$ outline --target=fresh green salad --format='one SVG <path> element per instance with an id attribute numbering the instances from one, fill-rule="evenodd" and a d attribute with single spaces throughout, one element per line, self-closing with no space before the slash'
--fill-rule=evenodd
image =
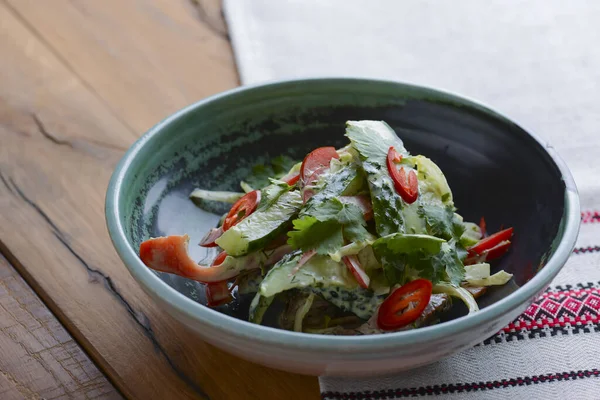
<path id="1" fill-rule="evenodd" d="M 187 250 L 189 239 L 188 235 L 151 238 L 140 245 L 140 257 L 149 268 L 178 275 L 204 283 L 209 307 L 223 305 L 242 295 L 254 294 L 249 311 L 249 321 L 258 324 L 271 312 L 281 328 L 300 332 L 347 335 L 382 333 L 415 328 L 436 323 L 456 298 L 465 303 L 470 314 L 479 310 L 476 300 L 490 285 L 505 285 L 513 276 L 503 270 L 492 274 L 489 261 L 499 258 L 509 250 L 514 229 L 508 228 L 488 236 L 483 217 L 479 224 L 464 221 L 456 211 L 451 190 L 442 171 L 433 161 L 421 155 L 411 155 L 391 127 L 382 121 L 347 121 L 345 134 L 350 143 L 343 148 L 323 147 L 313 150 L 298 164 L 281 157 L 271 166 L 258 168 L 258 174 L 241 183 L 244 193 L 220 192 L 197 189 L 191 194 L 191 198 L 234 203 L 219 225 L 206 234 L 199 245 L 223 249 L 210 266 L 201 266 L 189 257 Z"/>

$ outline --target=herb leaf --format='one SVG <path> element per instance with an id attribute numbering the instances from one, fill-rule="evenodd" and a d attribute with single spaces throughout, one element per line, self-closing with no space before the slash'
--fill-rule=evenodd
<path id="1" fill-rule="evenodd" d="M 274 178 L 281 177 L 291 169 L 296 163 L 293 159 L 285 155 L 281 155 L 272 159 L 270 163 L 266 164 L 259 164 L 254 166 L 250 175 L 246 177 L 245 182 L 255 189 L 263 188 L 269 184 L 269 178 Z"/>
<path id="2" fill-rule="evenodd" d="M 361 209 L 356 204 L 342 202 L 335 197 L 321 203 L 319 207 L 313 208 L 310 215 L 306 214 L 293 221 L 294 230 L 288 233 L 289 238 L 288 242 L 293 248 L 307 250 L 315 249 L 318 254 L 325 254 L 332 253 L 340 249 L 344 244 L 344 233 L 347 240 L 356 241 L 367 239 L 368 233 L 364 227 L 365 223 Z"/>
<path id="3" fill-rule="evenodd" d="M 439 253 L 445 241 L 442 239 L 427 235 L 415 235 L 393 234 L 378 239 L 373 244 L 373 250 L 383 267 L 385 276 L 390 285 L 400 284 L 404 284 L 407 274 L 406 266 L 410 266 L 418 271 L 418 275 L 424 278 L 432 280 L 440 273 L 436 271 L 440 268 L 431 265 L 431 256 Z"/>
<path id="4" fill-rule="evenodd" d="M 454 212 L 454 207 L 449 205 L 445 207 L 433 204 L 421 204 L 418 210 L 418 214 L 425 219 L 427 226 L 427 230 L 430 235 L 441 237 L 447 240 L 454 238 L 458 239 L 463 234 L 465 229 L 463 223 L 456 216 Z"/>
<path id="5" fill-rule="evenodd" d="M 350 140 L 353 146 L 358 152 L 363 160 L 368 160 L 372 163 L 381 166 L 385 166 L 389 148 L 393 145 L 399 154 L 406 156 L 408 153 L 404 147 L 402 140 L 397 136 L 395 132 L 389 125 L 382 121 L 370 121 L 348 121 L 346 125 L 346 135 Z"/>
<path id="6" fill-rule="evenodd" d="M 353 147 L 359 154 L 362 161 L 362 166 L 367 175 L 372 202 L 377 233 L 382 236 L 405 231 L 402 210 L 404 206 L 404 202 L 396 192 L 391 179 L 387 170 L 386 161 L 389 147 L 394 146 L 397 152 L 404 155 L 408 154 L 401 141 L 390 126 L 380 121 L 348 121 L 346 129 L 346 135 L 350 140 Z"/>

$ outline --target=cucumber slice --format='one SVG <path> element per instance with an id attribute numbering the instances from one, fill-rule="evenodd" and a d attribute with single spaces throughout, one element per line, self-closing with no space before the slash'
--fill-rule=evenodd
<path id="1" fill-rule="evenodd" d="M 259 209 L 236 225 L 227 230 L 216 242 L 228 255 L 237 257 L 262 248 L 285 231 L 290 226 L 290 222 L 297 213 L 302 205 L 301 194 L 297 191 L 291 191 L 281 195 L 277 201 L 264 209 Z"/>

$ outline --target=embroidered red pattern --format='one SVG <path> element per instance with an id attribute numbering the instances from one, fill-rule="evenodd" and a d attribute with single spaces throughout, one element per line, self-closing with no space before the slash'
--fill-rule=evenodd
<path id="1" fill-rule="evenodd" d="M 585 211 L 581 213 L 581 217 L 582 223 L 591 223 L 600 222 L 600 212 L 596 211 Z"/>
<path id="2" fill-rule="evenodd" d="M 600 322 L 600 288 L 596 287 L 591 288 L 545 293 L 539 298 L 518 318 L 503 329 L 503 332 L 512 332 L 525 329 L 529 330 L 537 328 L 552 327 L 563 327 L 569 325 L 595 324 Z"/>

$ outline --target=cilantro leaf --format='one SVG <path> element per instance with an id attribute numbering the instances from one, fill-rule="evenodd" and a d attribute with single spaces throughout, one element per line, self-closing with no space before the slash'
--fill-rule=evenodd
<path id="1" fill-rule="evenodd" d="M 442 250 L 438 256 L 437 256 L 441 265 L 445 267 L 446 274 L 452 284 L 459 285 L 464 280 L 465 274 L 465 269 L 461 259 L 461 252 L 465 251 L 453 240 L 442 246 Z"/>
<path id="2" fill-rule="evenodd" d="M 407 259 L 406 255 L 399 255 L 390 250 L 386 246 L 378 250 L 375 254 L 383 268 L 385 278 L 390 286 L 398 284 L 404 284 L 406 279 L 406 269 Z"/>
<path id="3" fill-rule="evenodd" d="M 341 225 L 335 221 L 320 221 L 316 218 L 312 216 L 305 216 L 293 221 L 294 230 L 288 233 L 289 238 L 288 242 L 293 248 L 305 251 L 315 249 L 318 254 L 327 254 L 330 252 L 334 252 L 343 246 L 343 235 Z"/>
<path id="4" fill-rule="evenodd" d="M 427 226 L 427 230 L 430 235 L 441 237 L 447 240 L 454 238 L 459 238 L 464 232 L 464 226 L 460 219 L 455 215 L 453 206 L 450 205 L 443 207 L 439 205 L 431 204 L 421 204 L 418 210 L 418 214 L 425 219 Z"/>
<path id="5" fill-rule="evenodd" d="M 431 256 L 439 253 L 445 241 L 442 239 L 426 235 L 421 235 L 393 234 L 377 239 L 373 244 L 373 250 L 383 267 L 385 276 L 390 285 L 399 284 L 403 284 L 406 278 L 406 267 L 410 266 L 419 271 L 418 275 L 427 279 L 434 280 L 438 273 L 439 267 L 431 265 Z"/>
<path id="6" fill-rule="evenodd" d="M 245 182 L 255 189 L 263 188 L 269 184 L 269 178 L 273 178 L 280 177 L 291 169 L 297 163 L 288 156 L 282 155 L 272 159 L 270 163 L 264 164 L 258 164 L 253 167 L 250 175 L 246 177 Z"/>
<path id="7" fill-rule="evenodd" d="M 348 121 L 346 124 L 346 135 L 352 143 L 352 145 L 359 153 L 363 160 L 368 160 L 376 165 L 385 166 L 388 151 L 391 146 L 394 146 L 397 152 L 403 155 L 409 155 L 404 146 L 402 140 L 397 136 L 395 132 L 389 125 L 382 121 L 366 121 Z"/>
<path id="8" fill-rule="evenodd" d="M 434 255 L 427 255 L 422 252 L 416 256 L 412 255 L 408 256 L 407 264 L 420 277 L 430 280 L 434 283 L 442 281 L 449 281 L 455 285 L 459 285 L 464 279 L 465 271 L 464 266 L 460 258 L 459 253 L 454 241 L 443 243 L 440 252 Z"/>
<path id="9" fill-rule="evenodd" d="M 288 243 L 294 248 L 301 249 L 305 251 L 315 249 L 318 254 L 325 254 L 332 253 L 340 249 L 344 244 L 344 234 L 346 239 L 352 241 L 364 240 L 369 235 L 363 225 L 365 224 L 362 211 L 357 205 L 350 203 L 344 203 L 335 197 L 323 202 L 312 210 L 311 215 L 304 215 L 293 221 L 294 230 L 288 233 Z"/>
<path id="10" fill-rule="evenodd" d="M 335 220 L 343 224 L 348 224 L 360 221 L 364 221 L 362 210 L 354 203 L 345 203 L 336 198 L 327 200 L 321 204 L 318 209 L 315 209 L 311 214 L 319 220 L 322 221 Z"/>
<path id="11" fill-rule="evenodd" d="M 362 166 L 367 176 L 373 207 L 375 223 L 378 234 L 382 236 L 398 232 L 405 232 L 405 223 L 402 211 L 404 205 L 403 201 L 397 193 L 387 170 L 386 160 L 389 147 L 394 146 L 396 151 L 404 155 L 408 155 L 401 141 L 390 126 L 380 121 L 347 121 L 346 134 L 355 150 L 359 153 L 362 161 Z"/>
<path id="12" fill-rule="evenodd" d="M 411 274 L 417 275 L 419 277 L 429 280 L 434 283 L 444 280 L 445 274 L 445 270 L 444 259 L 442 258 L 443 252 L 438 253 L 434 255 L 428 254 L 423 251 L 419 251 L 407 256 L 407 261 Z"/>
<path id="13" fill-rule="evenodd" d="M 362 175 L 357 166 L 353 164 L 344 167 L 334 174 L 328 174 L 326 181 L 316 194 L 310 198 L 299 215 L 311 215 L 315 212 L 318 212 L 325 202 L 343 195 L 349 195 L 352 189 L 360 185 L 364 179 L 364 175 Z"/>
<path id="14" fill-rule="evenodd" d="M 363 161 L 363 167 L 367 173 L 370 192 L 372 201 L 374 217 L 377 233 L 381 236 L 385 236 L 394 233 L 405 231 L 405 220 L 402 211 L 404 205 L 403 201 L 394 188 L 393 183 L 386 169 L 382 170 L 375 166 L 369 161 Z"/>
<path id="15" fill-rule="evenodd" d="M 379 238 L 373 243 L 373 247 L 376 251 L 384 246 L 395 254 L 410 254 L 422 250 L 429 254 L 435 254 L 439 253 L 445 240 L 433 236 L 417 234 L 405 234 L 397 233 Z"/>
<path id="16" fill-rule="evenodd" d="M 349 242 L 360 242 L 364 241 L 371 236 L 371 235 L 361 223 L 349 223 L 343 227 L 343 235 L 345 239 Z"/>
<path id="17" fill-rule="evenodd" d="M 287 192 L 292 188 L 288 184 L 284 182 L 274 181 L 270 180 L 271 184 L 267 186 L 260 190 L 261 194 L 260 202 L 258 206 L 258 210 L 264 210 L 275 204 L 282 194 Z"/>
<path id="18" fill-rule="evenodd" d="M 464 278 L 464 267 L 461 261 L 461 252 L 465 251 L 452 240 L 448 243 L 443 239 L 427 235 L 416 235 L 394 234 L 376 240 L 373 244 L 373 250 L 383 267 L 386 278 L 391 286 L 398 283 L 403 284 L 407 275 L 415 275 L 430 280 L 434 283 L 447 280 L 458 285 Z"/>

